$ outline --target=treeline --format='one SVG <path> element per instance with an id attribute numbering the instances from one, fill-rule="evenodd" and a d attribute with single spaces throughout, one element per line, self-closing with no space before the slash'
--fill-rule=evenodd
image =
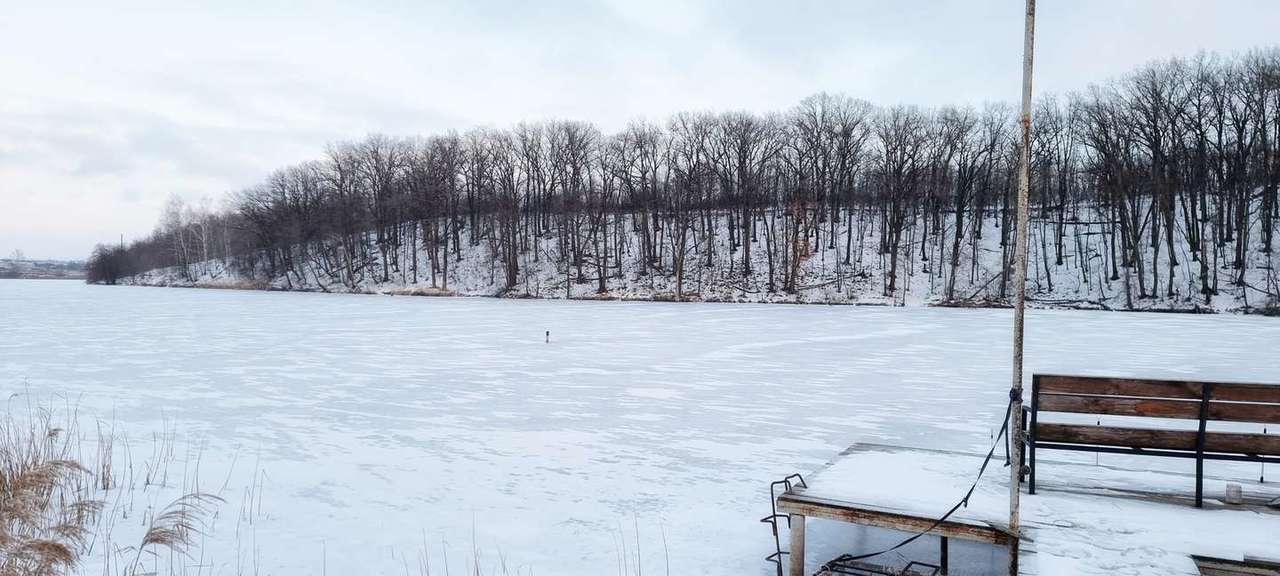
<path id="1" fill-rule="evenodd" d="M 451 264 L 468 248 L 486 248 L 509 290 L 517 289 L 522 268 L 549 258 L 570 283 L 592 283 L 600 293 L 624 279 L 623 268 L 672 277 L 680 298 L 689 266 L 716 264 L 743 278 L 761 278 L 760 290 L 790 292 L 801 289 L 801 263 L 819 250 L 834 250 L 848 274 L 858 274 L 863 243 L 874 242 L 883 270 L 883 293 L 900 291 L 905 260 L 931 261 L 946 300 L 957 299 L 957 277 L 977 281 L 982 234 L 999 234 L 1000 270 L 1012 266 L 1013 210 L 1017 149 L 1015 114 L 1006 104 L 928 109 L 906 106 L 883 107 L 825 92 L 806 98 L 786 113 L 679 113 L 662 124 L 635 122 L 610 135 L 583 121 L 554 121 L 406 139 L 379 136 L 331 146 L 324 158 L 279 170 L 257 185 L 233 195 L 225 210 L 171 203 L 152 237 L 123 246 L 98 246 L 89 262 L 89 281 L 110 283 L 150 268 L 175 267 L 190 278 L 215 259 L 248 278 L 327 278 L 346 286 L 392 282 L 449 287 Z M 1207 54 L 1152 63 L 1118 80 L 1069 95 L 1041 97 L 1034 110 L 1031 240 L 1045 279 L 1059 276 L 1054 267 L 1071 266 L 1088 282 L 1120 282 L 1127 298 L 1212 298 L 1218 291 L 1246 284 L 1250 267 L 1269 266 L 1280 207 L 1280 49 L 1270 47 L 1231 57 Z M 992 279 L 1003 298 L 1010 273 Z M 1192 274 L 1195 295 L 1174 280 Z"/>

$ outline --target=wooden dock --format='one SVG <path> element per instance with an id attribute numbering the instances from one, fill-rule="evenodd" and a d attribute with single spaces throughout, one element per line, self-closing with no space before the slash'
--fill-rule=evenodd
<path id="1" fill-rule="evenodd" d="M 1023 494 L 1022 538 L 1019 548 L 1019 573 L 1042 575 L 1201 575 L 1193 556 L 1238 561 L 1249 559 L 1280 560 L 1280 511 L 1266 505 L 1280 495 L 1280 484 L 1206 476 L 1204 480 L 1205 506 L 1196 509 L 1194 475 L 1103 465 L 1041 461 L 1038 494 Z M 805 518 L 821 518 L 901 531 L 903 536 L 928 529 L 968 491 L 983 460 L 983 455 L 860 443 L 848 449 L 822 469 L 805 477 L 807 487 L 796 487 L 777 498 L 778 511 L 791 514 L 791 576 L 805 575 Z M 1001 455 L 997 454 L 966 505 L 929 532 L 940 543 L 938 557 L 923 559 L 947 569 L 947 539 L 964 539 L 1004 546 L 1012 540 L 1008 528 L 1008 475 Z M 1222 502 L 1228 481 L 1242 485 L 1245 503 L 1233 506 Z"/>

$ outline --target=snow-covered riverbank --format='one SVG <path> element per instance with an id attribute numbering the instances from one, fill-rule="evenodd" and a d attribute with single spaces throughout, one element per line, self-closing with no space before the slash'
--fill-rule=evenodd
<path id="1" fill-rule="evenodd" d="M 986 218 L 981 239 L 967 234 L 955 255 L 948 223 L 928 236 L 908 241 L 894 268 L 889 255 L 880 253 L 872 227 L 846 221 L 831 224 L 836 241 L 816 243 L 796 266 L 794 291 L 784 289 L 785 262 L 770 256 L 762 239 L 752 242 L 750 272 L 743 272 L 743 248 L 732 244 L 724 217 L 714 221 L 719 228 L 714 245 L 688 244 L 682 283 L 678 283 L 670 258 L 675 246 L 666 247 L 664 263 L 644 265 L 638 257 L 640 240 L 627 223 L 606 263 L 603 281 L 593 259 L 568 266 L 555 256 L 559 250 L 555 236 L 541 237 L 520 255 L 516 286 L 508 288 L 503 266 L 488 238 L 462 241 L 463 247 L 433 270 L 430 252 L 420 247 L 414 258 L 402 257 L 402 265 L 384 270 L 373 244 L 355 252 L 366 254 L 351 282 L 343 281 L 321 245 L 295 248 L 291 262 L 272 265 L 263 257 L 251 264 L 244 258 L 195 262 L 188 266 L 154 270 L 121 279 L 121 283 L 133 285 L 282 290 L 324 292 L 673 301 L 679 299 L 708 302 L 751 302 L 907 305 L 1005 306 L 1013 292 L 1001 271 L 1010 255 L 1002 246 L 998 217 Z M 1241 286 L 1234 282 L 1238 272 L 1228 261 L 1215 259 L 1205 274 L 1219 290 L 1207 299 L 1201 292 L 1201 269 L 1183 238 L 1172 268 L 1167 254 L 1156 263 L 1145 253 L 1141 286 L 1134 271 L 1125 269 L 1098 223 L 1068 222 L 1063 225 L 1065 245 L 1060 263 L 1055 253 L 1052 221 L 1035 221 L 1032 226 L 1028 281 L 1030 305 L 1036 308 L 1231 312 L 1263 310 L 1275 306 L 1280 284 L 1275 254 L 1253 251 Z"/>

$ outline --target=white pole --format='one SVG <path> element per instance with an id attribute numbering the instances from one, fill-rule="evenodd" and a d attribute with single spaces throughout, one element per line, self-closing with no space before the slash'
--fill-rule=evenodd
<path id="1" fill-rule="evenodd" d="M 1020 532 L 1020 488 L 1023 446 L 1022 423 L 1022 397 L 1024 318 L 1026 289 L 1028 232 L 1028 207 L 1030 168 L 1032 79 L 1034 40 L 1035 0 L 1026 0 L 1021 113 L 1020 123 L 1022 136 L 1018 187 L 1015 277 L 1015 294 L 1012 377 L 1010 422 L 1011 456 L 1010 506 L 1009 529 L 1014 538 L 1009 548 L 1009 576 L 1017 576 Z"/>

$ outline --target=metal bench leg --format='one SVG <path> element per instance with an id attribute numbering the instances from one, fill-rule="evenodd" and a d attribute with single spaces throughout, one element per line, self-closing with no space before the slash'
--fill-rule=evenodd
<path id="1" fill-rule="evenodd" d="M 789 576 L 805 576 L 805 528 L 806 520 L 805 515 L 793 514 L 790 515 L 790 541 L 789 564 Z"/>
<path id="2" fill-rule="evenodd" d="M 1203 507 L 1203 470 L 1207 423 L 1209 412 L 1209 404 L 1213 389 L 1213 383 L 1205 383 L 1202 388 L 1199 416 L 1199 425 L 1196 446 L 1196 488 L 1195 505 L 1198 509 Z"/>
<path id="3" fill-rule="evenodd" d="M 1197 458 L 1195 507 L 1199 508 L 1203 508 L 1203 461 L 1201 458 Z"/>
<path id="4" fill-rule="evenodd" d="M 1034 436 L 1029 444 L 1029 458 L 1030 466 L 1028 488 L 1029 494 L 1035 495 L 1036 491 L 1036 445 L 1035 445 Z"/>
<path id="5" fill-rule="evenodd" d="M 1038 423 L 1039 399 L 1039 392 L 1038 377 L 1033 377 L 1032 405 L 1030 412 L 1030 422 L 1027 435 L 1029 456 L 1028 457 L 1030 466 L 1028 488 L 1028 493 L 1034 495 L 1036 492 L 1036 432 Z"/>

